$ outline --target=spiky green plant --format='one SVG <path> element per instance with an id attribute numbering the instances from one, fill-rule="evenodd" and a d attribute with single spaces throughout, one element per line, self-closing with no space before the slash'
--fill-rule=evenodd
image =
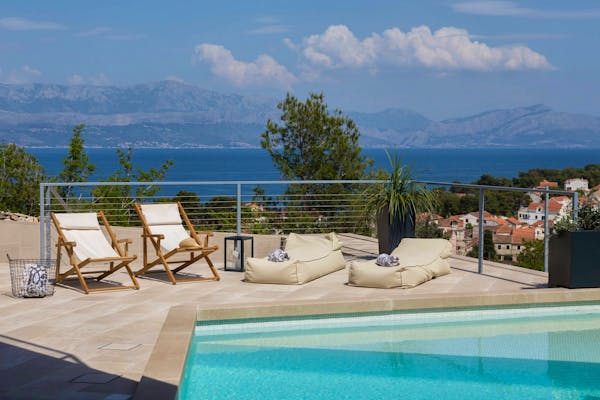
<path id="1" fill-rule="evenodd" d="M 389 164 L 389 171 L 384 172 L 386 183 L 370 185 L 366 194 L 368 198 L 367 205 L 367 209 L 370 214 L 379 212 L 387 206 L 389 212 L 390 222 L 399 217 L 401 218 L 408 214 L 412 220 L 416 216 L 418 212 L 430 212 L 434 210 L 436 203 L 435 195 L 425 185 L 416 183 L 415 182 L 413 171 L 411 167 L 402 163 L 402 159 L 396 149 L 391 155 L 386 149 L 385 151 Z"/>

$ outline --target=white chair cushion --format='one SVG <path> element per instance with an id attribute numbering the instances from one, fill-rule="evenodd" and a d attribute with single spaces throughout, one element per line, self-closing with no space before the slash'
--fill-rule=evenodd
<path id="1" fill-rule="evenodd" d="M 67 241 L 75 242 L 77 244 L 73 249 L 76 256 L 81 262 L 89 258 L 96 259 L 98 258 L 119 257 L 119 254 L 115 251 L 107 240 L 102 231 L 98 228 L 97 230 L 87 229 L 76 230 L 72 229 L 63 229 L 63 233 Z"/>
<path id="2" fill-rule="evenodd" d="M 142 204 L 141 206 L 142 212 L 148 225 L 181 225 L 182 221 L 177 204 L 173 203 L 166 203 L 164 204 Z"/>
<path id="3" fill-rule="evenodd" d="M 97 213 L 58 213 L 54 214 L 60 225 L 62 229 L 69 229 L 84 230 L 86 229 L 99 230 L 100 226 L 98 222 L 98 218 Z"/>
<path id="4" fill-rule="evenodd" d="M 190 237 L 189 233 L 185 230 L 181 224 L 175 225 L 154 225 L 149 227 L 152 234 L 162 234 L 165 238 L 160 240 L 160 245 L 164 252 L 168 252 L 172 250 L 180 247 L 181 241 Z"/>

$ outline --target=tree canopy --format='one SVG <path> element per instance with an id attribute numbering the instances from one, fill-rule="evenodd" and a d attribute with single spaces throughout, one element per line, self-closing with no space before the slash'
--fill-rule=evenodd
<path id="1" fill-rule="evenodd" d="M 282 113 L 279 122 L 268 119 L 266 130 L 262 133 L 261 146 L 269 152 L 274 164 L 279 170 L 283 179 L 304 181 L 317 180 L 357 180 L 365 178 L 374 161 L 364 157 L 358 142 L 360 135 L 359 130 L 355 123 L 338 109 L 330 112 L 322 94 L 311 93 L 304 103 L 289 93 L 277 106 Z M 333 221 L 347 221 L 356 200 L 345 195 L 362 191 L 362 187 L 356 185 L 326 183 L 328 184 L 291 184 L 286 187 L 287 227 L 292 230 L 298 225 L 319 231 L 328 230 Z M 322 195 L 333 195 L 326 204 L 319 203 Z"/>
<path id="2" fill-rule="evenodd" d="M 130 216 L 131 205 L 136 201 L 140 201 L 144 198 L 154 196 L 160 189 L 158 185 L 138 186 L 132 190 L 132 186 L 128 185 L 108 185 L 94 187 L 91 194 L 96 199 L 96 203 L 105 204 L 117 211 L 110 215 L 111 219 L 111 223 L 115 222 L 127 225 L 130 223 Z M 133 163 L 133 150 L 131 147 L 126 150 L 116 149 L 120 168 L 103 181 L 108 182 L 153 182 L 163 180 L 168 170 L 174 163 L 170 160 L 163 162 L 158 169 L 152 167 L 148 171 L 138 168 L 136 169 Z"/>
<path id="3" fill-rule="evenodd" d="M 368 167 L 372 165 L 372 161 L 362 156 L 358 142 L 360 135 L 358 128 L 354 122 L 337 109 L 330 113 L 322 94 L 311 93 L 304 103 L 290 94 L 277 106 L 282 112 L 280 124 L 270 119 L 267 122 L 267 130 L 262 133 L 261 146 L 269 152 L 275 165 L 280 171 L 284 179 L 295 180 L 353 180 L 363 178 Z"/>
<path id="4" fill-rule="evenodd" d="M 493 241 L 493 236 L 491 231 L 485 229 L 484 234 L 484 238 L 483 257 L 485 260 L 496 261 L 498 258 Z M 479 243 L 475 243 L 472 248 L 467 254 L 468 258 L 469 257 L 479 258 Z"/>
<path id="5" fill-rule="evenodd" d="M 528 241 L 524 241 L 521 245 L 523 248 L 519 255 L 517 257 L 517 262 L 520 267 L 542 271 L 544 270 L 544 242 L 541 240 L 532 240 Z"/>
<path id="6" fill-rule="evenodd" d="M 89 158 L 84 149 L 84 140 L 82 134 L 85 125 L 81 124 L 73 127 L 73 135 L 70 141 L 69 149 L 67 155 L 62 161 L 64 168 L 57 176 L 57 180 L 63 182 L 86 182 L 96 169 L 96 166 L 90 163 Z M 72 190 L 72 186 L 61 186 L 58 190 L 63 198 L 68 198 Z"/>
<path id="7" fill-rule="evenodd" d="M 23 213 L 29 215 L 38 215 L 38 210 L 37 206 L 39 203 L 39 184 L 43 181 L 47 179 L 43 168 L 40 164 L 36 157 L 26 152 L 24 148 L 13 143 L 9 144 L 0 144 L 0 210 Z"/>

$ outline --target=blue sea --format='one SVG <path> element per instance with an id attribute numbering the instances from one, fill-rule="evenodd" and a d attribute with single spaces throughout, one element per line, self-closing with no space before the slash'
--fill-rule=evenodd
<path id="1" fill-rule="evenodd" d="M 582 167 L 588 164 L 600 164 L 600 151 L 596 149 L 400 149 L 399 152 L 405 163 L 411 165 L 417 179 L 444 182 L 473 182 L 484 174 L 510 178 L 516 177 L 520 171 L 526 171 L 533 168 L 551 168 Z M 133 162 L 135 167 L 145 169 L 158 166 L 167 159 L 172 160 L 175 164 L 169 169 L 166 180 L 171 181 L 225 181 L 280 180 L 281 176 L 273 164 L 267 151 L 262 149 L 133 149 Z M 90 180 L 98 180 L 106 177 L 118 168 L 118 160 L 115 149 L 86 149 L 91 162 L 97 166 L 97 171 Z M 66 156 L 68 148 L 30 148 L 29 152 L 36 156 L 49 175 L 56 175 L 62 168 L 62 159 Z M 384 149 L 363 149 L 364 155 L 374 160 L 376 167 L 386 168 L 388 164 Z"/>

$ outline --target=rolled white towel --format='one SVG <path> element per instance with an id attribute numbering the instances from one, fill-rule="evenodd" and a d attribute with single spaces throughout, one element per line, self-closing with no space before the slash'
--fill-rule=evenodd
<path id="1" fill-rule="evenodd" d="M 386 267 L 390 267 L 399 265 L 399 261 L 398 257 L 386 254 L 387 253 L 382 253 L 377 257 L 376 262 L 377 265 Z"/>
<path id="2" fill-rule="evenodd" d="M 269 254 L 268 259 L 269 261 L 274 262 L 283 262 L 290 259 L 289 258 L 288 254 L 283 250 L 281 249 L 277 249 L 275 250 Z"/>

